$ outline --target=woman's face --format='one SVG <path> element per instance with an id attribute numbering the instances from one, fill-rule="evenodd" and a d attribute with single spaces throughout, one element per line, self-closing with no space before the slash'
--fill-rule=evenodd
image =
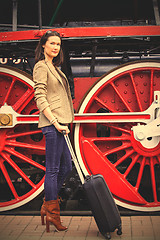
<path id="1" fill-rule="evenodd" d="M 51 60 L 59 54 L 61 45 L 61 39 L 57 36 L 50 36 L 46 42 L 44 46 L 43 44 L 44 52 L 45 57 L 48 57 L 46 58 Z"/>

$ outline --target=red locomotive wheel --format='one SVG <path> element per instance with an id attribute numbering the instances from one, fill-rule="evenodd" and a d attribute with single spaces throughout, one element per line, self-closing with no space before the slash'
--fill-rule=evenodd
<path id="1" fill-rule="evenodd" d="M 37 124 L 31 120 L 30 123 L 21 123 L 20 121 L 15 126 L 14 124 L 17 114 L 26 115 L 35 115 L 39 113 L 37 109 L 34 101 L 33 82 L 30 76 L 18 70 L 13 68 L 0 66 L 0 140 L 1 138 L 0 147 L 0 211 L 6 211 L 23 205 L 30 201 L 43 191 L 43 186 L 45 170 L 45 153 L 44 140 L 40 129 L 38 129 Z"/>
<path id="2" fill-rule="evenodd" d="M 93 121 L 93 123 L 77 123 L 75 127 L 74 139 L 76 152 L 82 169 L 85 174 L 97 174 L 99 173 L 103 175 L 118 205 L 122 206 L 129 209 L 141 211 L 160 211 L 160 136 L 152 137 L 148 138 L 144 141 L 137 141 L 134 137 L 132 127 L 137 125 L 137 123 L 128 122 L 124 122 L 119 119 L 117 123 L 112 123 L 112 116 L 110 122 L 97 123 Z M 136 112 L 141 112 L 149 108 L 154 98 L 154 91 L 160 91 L 160 62 L 152 61 L 140 61 L 123 65 L 104 76 L 91 88 L 85 97 L 79 108 L 79 114 L 90 113 L 114 113 L 127 112 L 131 113 Z"/>

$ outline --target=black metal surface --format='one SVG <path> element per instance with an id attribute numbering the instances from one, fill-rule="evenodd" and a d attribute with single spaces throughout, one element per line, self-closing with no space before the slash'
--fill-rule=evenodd
<path id="1" fill-rule="evenodd" d="M 66 25 L 70 22 L 88 22 L 99 21 L 128 20 L 132 20 L 136 24 L 140 20 L 145 20 L 149 22 L 154 21 L 155 24 L 154 8 L 152 0 L 143 0 L 139 1 L 135 0 L 114 0 L 110 1 L 102 0 L 97 1 L 87 0 L 76 1 L 74 0 L 63 1 L 63 2 L 57 14 L 53 24 L 58 24 L 61 26 Z M 38 10 L 39 0 L 22 0 L 18 2 L 18 25 L 35 25 L 39 26 L 39 12 Z M 42 20 L 43 26 L 49 26 L 53 15 L 58 6 L 59 1 L 53 0 L 41 0 L 41 8 Z M 1 3 L 0 14 L 0 23 L 11 24 L 12 22 L 12 0 L 6 0 Z M 157 1 L 159 7 L 159 1 Z"/>

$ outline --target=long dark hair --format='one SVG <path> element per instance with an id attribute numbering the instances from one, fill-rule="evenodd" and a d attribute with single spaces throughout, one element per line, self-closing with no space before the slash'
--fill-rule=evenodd
<path id="1" fill-rule="evenodd" d="M 35 50 L 35 63 L 36 63 L 41 60 L 45 59 L 44 52 L 44 50 L 42 46 L 46 43 L 49 37 L 54 36 L 58 36 L 61 40 L 61 38 L 60 34 L 56 31 L 50 31 L 50 30 L 46 32 L 41 38 Z M 60 47 L 60 51 L 58 55 L 56 56 L 58 57 L 53 58 L 53 63 L 55 66 L 59 66 L 63 61 L 63 54 L 62 47 Z"/>

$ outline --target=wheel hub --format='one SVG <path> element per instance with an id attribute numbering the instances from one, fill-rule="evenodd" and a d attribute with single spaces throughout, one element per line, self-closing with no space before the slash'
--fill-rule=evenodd
<path id="1" fill-rule="evenodd" d="M 154 149 L 157 145 L 158 147 L 158 145 L 160 141 L 160 137 L 158 136 L 156 137 L 151 137 L 143 139 L 140 143 L 141 143 L 141 145 L 147 149 Z"/>
<path id="2" fill-rule="evenodd" d="M 12 126 L 12 115 L 10 114 L 0 114 L 0 126 Z"/>
<path id="3" fill-rule="evenodd" d="M 159 154 L 160 150 L 160 137 L 153 137 L 150 139 L 144 139 L 141 141 L 137 141 L 134 136 L 132 132 L 131 137 L 131 139 L 132 145 L 137 153 L 143 156 L 150 157 L 157 156 Z"/>

